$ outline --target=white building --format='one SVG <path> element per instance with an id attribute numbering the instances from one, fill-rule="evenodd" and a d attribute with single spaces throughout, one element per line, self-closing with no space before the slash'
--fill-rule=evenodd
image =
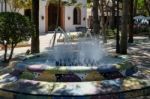
<path id="1" fill-rule="evenodd" d="M 76 27 L 86 27 L 86 18 L 87 10 L 86 6 L 87 0 L 77 0 L 77 3 L 72 6 L 66 6 L 62 4 L 61 4 L 60 8 L 59 21 L 59 26 L 60 26 L 66 31 L 75 31 L 76 29 Z M 58 14 L 57 12 L 59 7 L 58 6 L 58 5 L 50 3 L 48 0 L 40 0 L 39 15 L 39 29 L 41 33 L 45 32 L 46 34 L 48 31 L 52 31 L 54 30 L 57 23 L 57 18 Z M 28 9 L 24 10 L 20 10 L 19 12 L 25 15 L 30 16 L 30 10 L 26 10 Z M 3 7 L 1 2 L 0 7 L 1 10 L 0 11 L 4 10 L 4 4 Z M 8 5 L 7 11 L 10 11 L 10 9 Z M 82 6 L 77 6 L 80 4 Z M 63 1 L 65 0 L 61 0 Z"/>

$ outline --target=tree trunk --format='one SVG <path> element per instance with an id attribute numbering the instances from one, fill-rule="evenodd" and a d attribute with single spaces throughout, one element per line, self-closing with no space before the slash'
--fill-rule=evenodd
<path id="1" fill-rule="evenodd" d="M 3 0 L 1 0 L 1 12 L 3 12 Z"/>
<path id="2" fill-rule="evenodd" d="M 134 42 L 133 35 L 133 31 L 134 19 L 133 21 L 134 14 L 133 16 L 134 12 L 133 14 L 134 11 L 133 10 L 134 0 L 129 0 L 129 36 L 128 43 L 133 43 Z"/>
<path id="3" fill-rule="evenodd" d="M 94 34 L 98 35 L 100 31 L 99 17 L 98 9 L 99 1 L 99 0 L 93 0 L 93 30 Z"/>
<path id="4" fill-rule="evenodd" d="M 11 46 L 11 50 L 8 60 L 8 62 L 11 60 L 13 55 L 14 49 L 16 46 L 17 45 L 12 42 Z"/>
<path id="5" fill-rule="evenodd" d="M 133 9 L 133 15 L 136 16 L 137 12 L 137 6 L 138 0 L 134 0 Z"/>
<path id="6" fill-rule="evenodd" d="M 147 11 L 150 17 L 150 0 L 144 0 L 145 6 Z"/>
<path id="7" fill-rule="evenodd" d="M 120 29 L 119 27 L 120 25 L 120 15 L 119 11 L 120 13 L 119 9 L 120 11 L 119 6 L 119 2 L 120 4 L 119 0 L 117 0 L 117 14 L 116 27 L 117 28 L 116 35 L 116 53 L 120 53 L 120 31 L 119 33 Z"/>
<path id="8" fill-rule="evenodd" d="M 110 26 L 111 24 L 111 29 L 115 29 L 115 25 L 116 27 L 115 22 L 115 10 L 116 6 L 115 8 L 116 3 L 115 5 L 115 0 L 112 0 L 112 4 L 111 15 Z"/>
<path id="9" fill-rule="evenodd" d="M 102 31 L 103 42 L 106 43 L 107 43 L 107 39 L 106 30 L 106 26 L 107 22 L 105 25 L 105 17 L 104 12 L 105 14 L 104 9 L 104 2 L 106 1 L 102 0 L 100 2 L 99 9 L 101 13 L 101 19 L 100 23 L 102 24 L 100 24 Z"/>
<path id="10" fill-rule="evenodd" d="M 32 41 L 31 48 L 31 52 L 32 54 L 37 53 L 41 52 L 40 51 L 40 46 L 39 42 L 40 44 L 39 35 L 39 0 L 32 0 L 32 20 L 35 27 L 35 33 L 32 34 L 32 38 L 31 43 Z"/>
<path id="11" fill-rule="evenodd" d="M 4 44 L 4 52 L 5 50 L 4 55 L 4 62 L 7 62 L 7 53 L 8 45 L 6 44 Z"/>
<path id="12" fill-rule="evenodd" d="M 123 54 L 127 54 L 127 41 L 128 27 L 128 10 L 127 10 L 129 2 L 128 4 L 128 0 L 123 0 L 123 6 L 122 15 L 123 13 L 122 18 L 122 26 L 121 39 L 121 44 L 120 48 L 121 46 L 120 53 Z"/>
<path id="13" fill-rule="evenodd" d="M 7 12 L 7 0 L 4 0 L 5 8 L 5 12 Z"/>

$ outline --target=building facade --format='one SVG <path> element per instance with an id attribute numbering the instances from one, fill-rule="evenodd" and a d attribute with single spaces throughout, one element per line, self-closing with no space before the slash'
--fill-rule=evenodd
<path id="1" fill-rule="evenodd" d="M 76 27 L 86 27 L 86 10 L 87 12 L 86 5 L 86 0 L 77 0 L 77 4 L 75 4 L 72 6 L 66 6 L 62 4 L 61 4 L 59 9 L 60 13 L 59 12 L 59 17 L 56 16 L 58 16 L 58 12 L 57 14 L 58 9 L 58 5 L 51 4 L 48 0 L 40 0 L 40 8 L 39 17 L 40 15 L 39 19 L 40 25 L 39 23 L 40 32 L 45 32 L 49 31 L 54 30 L 54 28 L 57 23 L 57 19 L 58 17 L 59 23 L 58 21 L 59 26 L 61 26 L 64 30 L 69 31 L 75 31 Z M 81 3 L 81 6 L 79 7 L 76 5 L 78 4 Z"/>
<path id="2" fill-rule="evenodd" d="M 39 5 L 39 31 L 42 33 L 47 33 L 49 31 L 54 31 L 56 27 L 57 24 L 66 31 L 75 31 L 77 27 L 86 27 L 86 15 L 87 10 L 86 6 L 87 2 L 86 0 L 77 0 L 77 3 L 70 6 L 65 5 L 62 3 L 60 3 L 60 5 L 49 2 L 49 0 L 40 0 Z M 19 10 L 19 13 L 23 14 L 30 17 L 31 15 L 31 11 L 28 9 L 23 9 Z M 1 2 L 0 6 L 1 12 L 4 11 L 5 7 L 4 8 L 4 3 Z M 7 7 L 7 11 L 10 11 L 10 9 L 8 5 Z M 77 5 L 81 4 L 80 5 L 80 6 Z M 66 0 L 61 0 L 64 1 Z"/>

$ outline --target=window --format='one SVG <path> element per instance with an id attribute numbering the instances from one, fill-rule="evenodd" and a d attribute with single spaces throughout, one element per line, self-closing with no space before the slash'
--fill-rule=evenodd
<path id="1" fill-rule="evenodd" d="M 75 7 L 77 8 L 74 8 L 73 15 L 73 24 L 76 25 L 80 25 L 81 23 L 81 9 L 79 7 Z"/>

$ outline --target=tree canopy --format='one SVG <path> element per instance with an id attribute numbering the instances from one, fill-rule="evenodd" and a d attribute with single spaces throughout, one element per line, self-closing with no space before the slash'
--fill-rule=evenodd
<path id="1" fill-rule="evenodd" d="M 32 0 L 8 0 L 9 8 L 10 6 L 11 11 L 17 11 L 23 8 L 24 9 L 28 9 L 32 7 Z"/>
<path id="2" fill-rule="evenodd" d="M 18 43 L 22 41 L 29 40 L 29 39 L 31 36 L 32 32 L 34 32 L 34 27 L 33 29 L 32 25 L 28 19 L 20 14 L 12 12 L 3 12 L 1 13 L 0 14 L 0 28 L 1 26 L 0 31 L 0 44 L 2 44 L 3 45 L 5 50 L 4 59 L 5 62 L 9 61 L 12 57 L 13 51 L 15 47 L 16 47 Z M 11 52 L 9 58 L 7 58 L 7 54 L 8 46 L 9 45 L 11 49 Z"/>

